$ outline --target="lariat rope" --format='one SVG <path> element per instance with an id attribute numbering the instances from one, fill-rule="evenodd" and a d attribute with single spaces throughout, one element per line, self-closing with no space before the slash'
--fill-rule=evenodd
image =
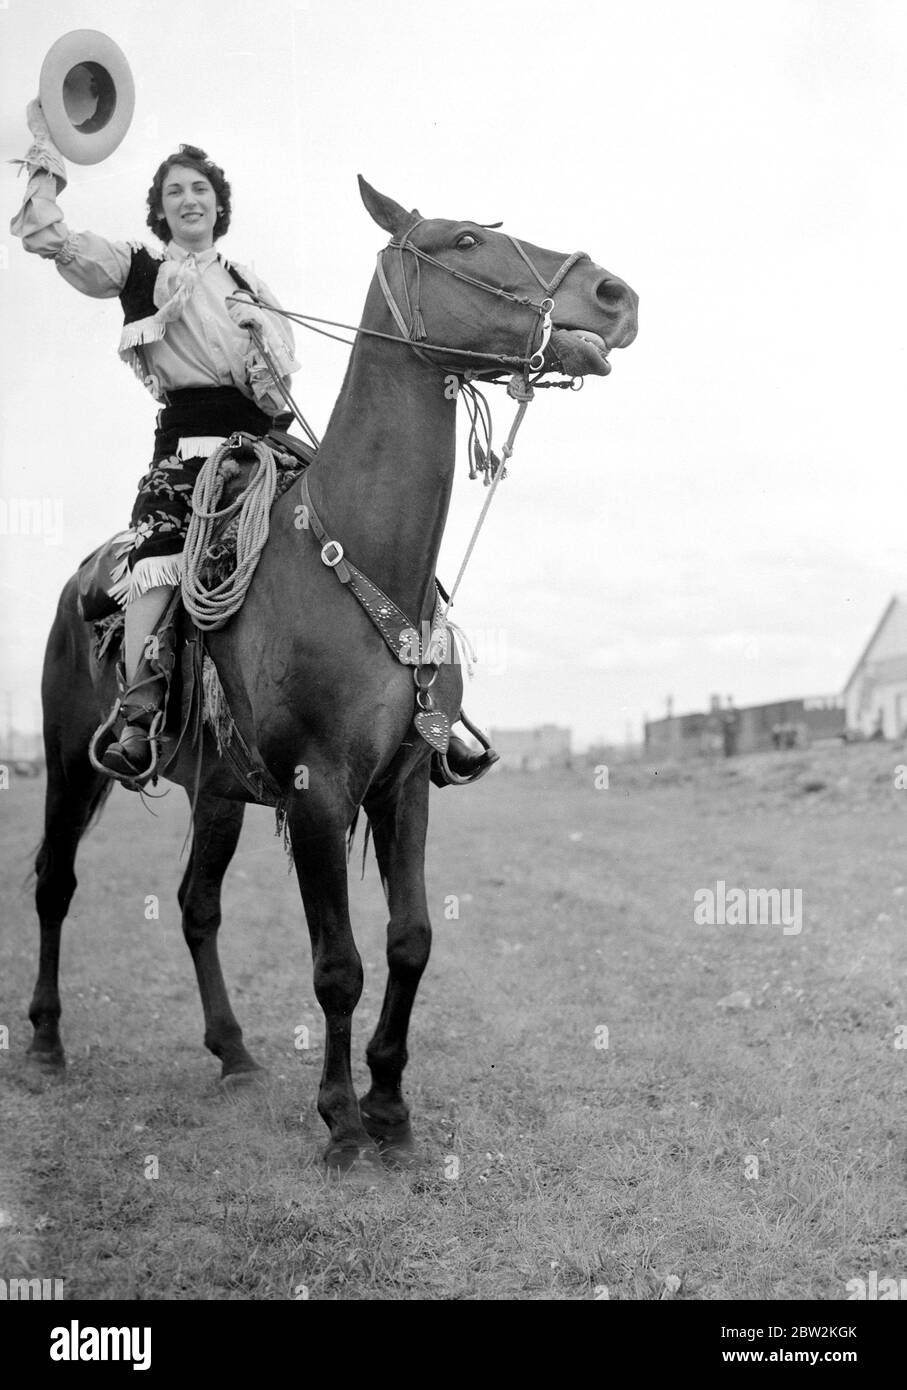
<path id="1" fill-rule="evenodd" d="M 246 488 L 226 507 L 217 509 L 227 476 L 221 466 L 241 442 L 235 435 L 216 448 L 203 464 L 196 481 L 184 552 L 182 595 L 184 606 L 195 625 L 204 630 L 215 630 L 223 626 L 241 607 L 269 533 L 269 517 L 276 490 L 276 462 L 272 450 L 261 440 L 243 440 L 256 454 L 258 468 Z M 236 567 L 228 577 L 209 590 L 201 583 L 200 574 L 216 527 L 237 512 Z"/>

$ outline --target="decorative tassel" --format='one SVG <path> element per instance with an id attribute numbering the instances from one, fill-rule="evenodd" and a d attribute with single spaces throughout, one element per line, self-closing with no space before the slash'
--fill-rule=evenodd
<path id="1" fill-rule="evenodd" d="M 135 545 L 135 530 L 128 530 L 117 534 L 112 543 L 112 554 L 115 561 L 110 568 L 111 583 L 108 592 L 121 608 L 125 607 L 132 580 L 128 565 L 128 558 Z"/>
<path id="2" fill-rule="evenodd" d="M 204 657 L 202 680 L 204 711 L 204 718 L 213 732 L 216 740 L 218 755 L 222 755 L 223 749 L 231 743 L 234 729 L 232 717 L 214 664 L 207 652 Z"/>
<path id="3" fill-rule="evenodd" d="M 141 345 L 164 339 L 166 329 L 165 324 L 154 316 L 150 316 L 123 326 L 118 350 L 121 355 Z"/>
<path id="4" fill-rule="evenodd" d="M 464 630 L 449 619 L 445 619 L 446 625 L 452 635 L 456 646 L 458 658 L 458 664 L 466 669 L 469 679 L 473 677 L 475 664 L 478 658 L 472 645 Z"/>
<path id="5" fill-rule="evenodd" d="M 410 337 L 414 341 L 421 341 L 426 339 L 427 335 L 422 315 L 418 304 L 414 310 L 412 326 Z"/>
<path id="6" fill-rule="evenodd" d="M 120 608 L 124 609 L 128 603 L 132 581 L 127 565 L 126 570 L 121 574 L 114 576 L 108 592 L 111 598 L 118 604 Z"/>
<path id="7" fill-rule="evenodd" d="M 165 252 L 157 248 L 150 246 L 143 242 L 137 239 L 130 239 L 127 243 L 132 251 L 145 251 L 149 256 L 158 261 L 163 261 L 165 257 Z"/>
<path id="8" fill-rule="evenodd" d="M 139 381 L 150 393 L 155 401 L 164 404 L 164 394 L 158 377 L 148 372 L 138 349 L 129 349 L 120 353 L 121 360 L 129 367 Z"/>
<path id="9" fill-rule="evenodd" d="M 123 612 L 118 612 L 93 624 L 94 640 L 94 656 L 99 663 L 110 650 L 114 649 L 121 642 L 124 631 L 124 616 Z"/>
<path id="10" fill-rule="evenodd" d="M 126 574 L 110 587 L 110 594 L 121 606 L 125 606 L 135 598 L 153 588 L 160 586 L 177 586 L 181 584 L 182 570 L 182 554 L 168 556 L 148 557 L 137 562 L 132 571 Z"/>
<path id="11" fill-rule="evenodd" d="M 183 461 L 201 457 L 208 458 L 221 445 L 225 442 L 225 436 L 199 436 L 195 437 L 181 437 L 178 442 L 177 451 L 177 457 Z"/>

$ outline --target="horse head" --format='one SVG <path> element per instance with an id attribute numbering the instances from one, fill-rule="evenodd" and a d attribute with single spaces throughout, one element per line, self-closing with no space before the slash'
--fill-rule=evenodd
<path id="1" fill-rule="evenodd" d="M 611 369 L 609 354 L 613 349 L 628 346 L 637 334 L 638 296 L 623 280 L 600 267 L 586 253 L 563 254 L 521 241 L 490 226 L 470 221 L 427 218 L 375 190 L 360 176 L 361 198 L 372 217 L 392 238 L 379 256 L 378 279 L 398 335 L 408 339 L 422 356 L 449 371 L 491 374 L 519 366 L 533 372 L 556 370 L 570 376 L 607 375 Z"/>

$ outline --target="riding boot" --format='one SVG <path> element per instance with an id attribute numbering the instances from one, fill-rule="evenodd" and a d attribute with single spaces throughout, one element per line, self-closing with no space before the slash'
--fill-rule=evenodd
<path id="1" fill-rule="evenodd" d="M 108 745 L 101 759 L 104 768 L 117 776 L 129 778 L 139 777 L 148 770 L 152 762 L 151 736 L 156 736 L 163 722 L 163 715 L 175 660 L 175 635 L 172 617 L 174 604 L 171 600 L 154 635 L 153 653 L 142 656 L 132 681 L 127 685 L 122 661 L 118 663 L 116 672 L 119 696 L 119 713 L 123 720 L 123 726 L 117 740 Z"/>
<path id="2" fill-rule="evenodd" d="M 457 735 L 452 734 L 447 752 L 447 760 L 451 770 L 459 776 L 475 780 L 499 760 L 499 754 L 490 748 L 475 752 Z"/>
<path id="3" fill-rule="evenodd" d="M 500 759 L 500 755 L 492 748 L 483 734 L 461 711 L 459 717 L 469 730 L 484 745 L 477 754 L 457 735 L 451 733 L 446 755 L 433 754 L 431 761 L 431 781 L 435 786 L 459 785 L 471 783 L 479 779 Z"/>
<path id="4" fill-rule="evenodd" d="M 147 659 L 143 657 L 132 683 L 127 686 L 122 662 L 117 665 L 117 681 L 120 698 L 120 711 L 124 724 L 117 740 L 108 746 L 102 757 L 103 766 L 120 776 L 138 777 L 150 767 L 152 755 L 149 735 L 156 715 L 162 710 L 167 687 L 167 679 L 155 671 Z"/>

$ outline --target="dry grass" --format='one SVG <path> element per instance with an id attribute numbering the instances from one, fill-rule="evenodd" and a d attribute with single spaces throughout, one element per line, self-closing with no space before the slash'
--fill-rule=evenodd
<path id="1" fill-rule="evenodd" d="M 545 778 L 498 774 L 472 789 L 434 794 L 428 876 L 437 939 L 414 1019 L 407 1087 L 427 1167 L 374 1193 L 325 1180 L 317 1161 L 326 1133 L 314 1107 L 322 1034 L 299 899 L 267 812 L 252 812 L 225 889 L 224 964 L 250 1048 L 271 1072 L 266 1088 L 231 1100 L 217 1090 L 218 1064 L 202 1050 L 200 1004 L 175 905 L 187 801 L 175 788 L 150 817 L 135 798 L 117 790 L 100 826 L 84 843 L 64 954 L 64 1035 L 71 1063 L 64 1081 L 48 1081 L 23 1063 L 36 943 L 35 916 L 22 882 L 40 822 L 40 785 L 18 780 L 0 798 L 7 852 L 0 1022 L 10 1026 L 10 1050 L 1 1052 L 0 1276 L 62 1277 L 68 1298 L 313 1298 L 546 1299 L 665 1297 L 667 1276 L 681 1278 L 680 1299 L 842 1298 L 848 1278 L 907 1274 L 904 1128 L 907 1051 L 895 1048 L 896 1028 L 907 1024 L 905 797 L 892 784 L 903 750 L 867 746 L 743 760 L 711 769 L 613 769 L 609 792 L 595 792 L 591 770 Z M 693 893 L 721 878 L 731 885 L 803 888 L 804 930 L 693 925 Z M 368 977 L 356 1029 L 357 1068 L 383 992 L 383 900 L 372 863 L 362 884 L 353 875 L 353 916 Z M 746 991 L 750 1008 L 717 1007 L 731 991 Z M 160 896 L 160 921 L 144 919 L 146 895 Z M 310 1050 L 293 1048 L 297 1024 L 311 1029 Z M 444 901 L 459 896 L 460 919 L 445 921 Z M 598 1026 L 608 1026 L 608 1049 L 595 1048 Z M 759 1158 L 758 1179 L 746 1178 L 749 1156 Z M 148 1157 L 158 1158 L 159 1177 L 145 1177 Z"/>

